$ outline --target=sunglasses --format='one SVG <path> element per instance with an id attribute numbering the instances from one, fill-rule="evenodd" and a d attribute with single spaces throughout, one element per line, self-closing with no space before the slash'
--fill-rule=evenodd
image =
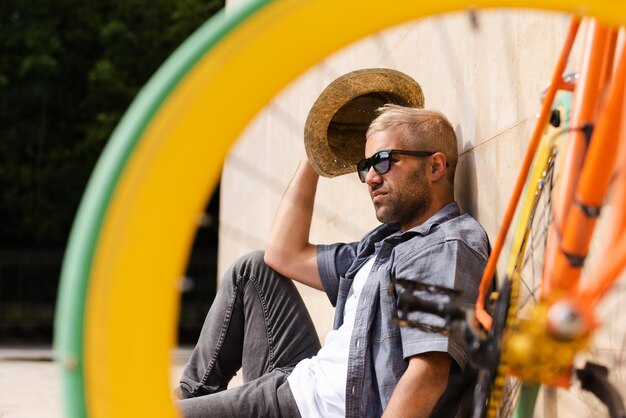
<path id="1" fill-rule="evenodd" d="M 369 171 L 372 166 L 377 174 L 382 175 L 390 171 L 392 162 L 391 159 L 393 154 L 408 155 L 422 158 L 425 157 L 429 157 L 435 154 L 437 152 L 423 151 L 415 151 L 391 149 L 392 150 L 383 150 L 376 153 L 369 158 L 361 160 L 357 165 L 357 172 L 361 182 L 364 182 Z"/>

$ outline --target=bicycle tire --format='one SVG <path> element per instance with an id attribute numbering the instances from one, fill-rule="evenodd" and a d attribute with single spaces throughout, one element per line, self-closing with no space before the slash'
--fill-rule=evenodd
<path id="1" fill-rule="evenodd" d="M 559 155 L 563 152 L 564 141 L 569 125 L 569 118 L 571 106 L 571 94 L 563 93 L 558 96 L 553 107 L 553 115 L 559 115 L 559 126 L 550 125 L 542 138 L 521 204 L 507 268 L 507 276 L 512 282 L 512 292 L 507 322 L 507 327 L 513 326 L 515 321 L 526 316 L 526 311 L 533 308 L 537 300 L 536 294 L 540 288 L 543 266 L 543 256 L 551 222 L 552 206 L 552 196 L 559 178 Z M 522 383 L 513 377 L 508 377 L 502 383 L 504 394 L 496 416 L 502 418 L 508 418 L 512 416 L 519 418 L 525 417 L 525 412 L 533 409 L 536 399 L 537 391 L 522 390 Z M 506 358 L 502 358 L 499 374 L 505 374 Z"/>
<path id="2" fill-rule="evenodd" d="M 63 267 L 55 323 L 55 350 L 61 365 L 65 412 L 66 417 L 102 416 L 175 416 L 176 412 L 170 400 L 166 368 L 172 344 L 177 307 L 175 278 L 185 257 L 193 232 L 193 219 L 215 183 L 225 153 L 242 127 L 274 93 L 312 64 L 348 43 L 380 29 L 423 16 L 463 9 L 469 6 L 490 7 L 496 4 L 488 1 L 403 2 L 345 1 L 320 0 L 305 2 L 277 1 L 255 1 L 228 15 L 222 13 L 197 32 L 164 64 L 137 98 L 115 131 L 91 178 L 72 231 Z M 626 21 L 626 5 L 604 0 L 577 3 L 555 0 L 550 2 L 519 2 L 517 6 L 576 11 L 583 6 L 588 13 L 617 24 Z M 246 100 L 237 100 L 240 112 L 236 115 L 229 114 L 232 123 L 213 126 L 212 135 L 222 139 L 203 148 L 190 150 L 180 138 L 199 141 L 194 131 L 209 114 L 218 120 L 226 120 L 224 112 L 234 100 L 229 85 L 246 92 Z M 147 370 L 154 371 L 150 390 L 129 395 L 122 382 L 135 380 Z M 160 307 L 149 316 L 144 329 L 135 328 L 126 321 L 130 315 L 152 310 L 155 305 Z M 258 74 L 267 75 L 264 83 L 253 84 L 245 64 L 254 60 Z M 316 30 L 343 15 L 350 15 L 349 23 L 336 20 L 339 32 Z M 151 238 L 150 228 L 160 230 L 159 240 L 167 241 L 167 253 Z M 295 52 L 278 70 L 273 65 L 286 50 Z M 162 223 L 167 218 L 189 220 L 173 227 Z M 153 300 L 143 300 L 139 295 L 146 288 L 153 289 Z M 153 341 L 153 350 L 135 350 L 146 340 Z M 85 394 L 86 380 L 91 385 L 89 402 Z M 184 195 L 180 189 L 181 180 L 187 185 Z M 167 202 L 158 198 L 159 194 L 167 195 Z M 212 93 L 207 96 L 200 84 Z"/>
<path id="3" fill-rule="evenodd" d="M 481 382 L 478 386 L 482 391 L 475 393 L 475 402 L 481 406 L 473 411 L 473 416 L 492 418 L 510 418 L 517 405 L 520 386 L 519 382 L 507 376 L 506 361 L 506 336 L 517 320 L 521 307 L 534 300 L 534 290 L 536 286 L 528 286 L 525 300 L 520 301 L 520 289 L 525 285 L 524 279 L 539 283 L 541 264 L 534 261 L 528 262 L 535 254 L 542 255 L 546 240 L 550 217 L 552 189 L 558 151 L 562 143 L 562 138 L 567 129 L 565 120 L 562 126 L 542 129 L 545 133 L 541 136 L 518 211 L 516 228 L 512 240 L 507 272 L 500 286 L 492 313 L 494 320 L 485 340 L 481 342 L 478 349 L 473 355 L 473 365 L 480 369 Z M 569 100 L 563 105 L 564 100 L 559 97 L 553 108 L 553 114 L 566 114 Z M 521 400 L 524 405 L 534 401 L 526 396 Z M 485 400 L 484 387 L 491 387 L 490 393 Z"/>

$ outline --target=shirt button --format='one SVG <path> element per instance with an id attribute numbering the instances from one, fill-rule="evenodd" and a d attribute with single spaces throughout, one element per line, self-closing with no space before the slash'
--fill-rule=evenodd
<path id="1" fill-rule="evenodd" d="M 360 345 L 360 341 L 358 338 L 356 342 L 356 347 L 358 348 Z"/>
<path id="2" fill-rule="evenodd" d="M 351 393 L 353 396 L 355 393 L 355 386 L 352 386 Z"/>

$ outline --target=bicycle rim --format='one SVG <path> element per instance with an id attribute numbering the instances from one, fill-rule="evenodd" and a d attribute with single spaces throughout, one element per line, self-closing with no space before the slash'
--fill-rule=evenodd
<path id="1" fill-rule="evenodd" d="M 517 225 L 512 241 L 506 276 L 506 280 L 511 280 L 511 298 L 506 327 L 504 344 L 506 344 L 506 334 L 514 332 L 518 322 L 528 317 L 530 311 L 535 305 L 539 297 L 543 266 L 543 257 L 549 230 L 552 220 L 552 197 L 559 181 L 559 156 L 562 151 L 569 123 L 569 109 L 571 101 L 571 93 L 560 93 L 552 109 L 560 114 L 560 126 L 551 125 L 543 136 L 528 181 L 519 211 Z M 525 409 L 532 409 L 537 391 L 522 390 L 522 384 L 516 377 L 506 376 L 508 366 L 505 349 L 501 358 L 488 413 L 489 417 L 509 418 L 514 415 L 518 402 L 523 403 Z M 521 393 L 525 394 L 523 399 L 519 399 Z"/>

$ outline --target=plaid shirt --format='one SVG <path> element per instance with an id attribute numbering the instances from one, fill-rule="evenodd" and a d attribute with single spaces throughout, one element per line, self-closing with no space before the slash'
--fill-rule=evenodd
<path id="1" fill-rule="evenodd" d="M 407 357 L 431 351 L 448 352 L 460 367 L 464 367 L 468 357 L 466 344 L 460 334 L 453 332 L 447 336 L 414 328 L 398 327 L 393 320 L 396 307 L 396 296 L 389 293 L 389 284 L 397 277 L 462 290 L 461 301 L 472 305 L 478 296 L 478 285 L 488 257 L 489 248 L 487 235 L 477 221 L 467 214 L 461 214 L 456 203 L 451 203 L 440 210 L 423 224 L 402 233 L 396 225 L 381 225 L 369 233 L 359 243 L 323 245 L 317 246 L 318 266 L 326 293 L 336 310 L 334 322 L 335 330 L 342 324 L 345 303 L 356 272 L 375 253 L 376 260 L 359 299 L 349 351 L 348 375 L 346 385 L 346 417 L 380 417 L 388 403 L 398 381 L 408 366 Z M 441 325 L 443 320 L 428 314 L 414 313 L 409 319 L 431 325 Z"/>

